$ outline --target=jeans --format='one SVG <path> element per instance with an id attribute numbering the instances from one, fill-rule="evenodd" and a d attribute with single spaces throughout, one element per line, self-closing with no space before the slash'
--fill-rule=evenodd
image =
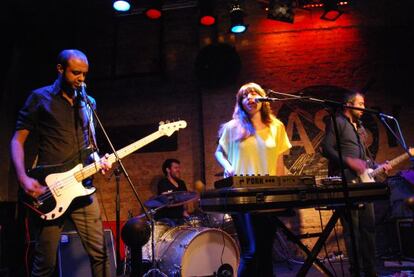
<path id="1" fill-rule="evenodd" d="M 354 230 L 355 242 L 357 250 L 359 267 L 363 272 L 371 274 L 375 272 L 375 252 L 376 248 L 375 243 L 375 222 L 374 203 L 365 203 L 363 208 L 350 211 Z M 354 263 L 351 240 L 351 236 L 349 228 L 349 222 L 345 218 L 341 218 L 341 221 L 344 228 L 344 237 L 351 267 Z"/>
<path id="2" fill-rule="evenodd" d="M 65 216 L 69 217 L 73 222 L 76 229 L 80 237 L 85 250 L 89 257 L 93 276 L 100 277 L 108 277 L 111 275 L 109 261 L 107 254 L 104 234 L 99 204 L 95 196 L 93 196 L 79 198 L 74 201 L 66 214 L 53 221 L 44 221 L 35 215 L 29 215 L 28 231 L 34 235 L 34 247 L 32 272 L 31 276 L 35 277 L 40 276 L 53 276 L 55 270 L 57 253 L 60 237 L 64 224 Z"/>

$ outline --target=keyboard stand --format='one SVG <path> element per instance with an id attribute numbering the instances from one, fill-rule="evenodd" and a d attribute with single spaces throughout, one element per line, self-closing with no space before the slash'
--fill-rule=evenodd
<path id="1" fill-rule="evenodd" d="M 320 245 L 315 244 L 311 252 L 294 233 L 293 235 L 291 230 L 285 226 L 285 224 L 277 217 L 275 217 L 276 223 L 282 230 L 288 239 L 297 245 L 307 256 L 307 258 L 305 262 L 296 276 L 306 276 L 313 263 L 321 271 L 327 276 L 333 277 L 334 276 L 326 267 L 323 263 L 316 258 L 321 248 L 329 235 L 330 231 L 324 240 Z M 328 233 L 327 227 L 328 229 L 329 223 L 328 223 L 317 242 L 319 242 L 324 235 L 325 229 Z M 336 221 L 339 217 L 335 216 L 336 219 L 332 226 L 335 226 Z M 329 222 L 333 221 L 334 216 L 333 214 Z M 318 250 L 316 253 L 317 247 L 318 245 Z"/>

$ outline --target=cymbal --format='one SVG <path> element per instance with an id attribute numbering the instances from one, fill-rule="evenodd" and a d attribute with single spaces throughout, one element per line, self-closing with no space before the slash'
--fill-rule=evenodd
<path id="1" fill-rule="evenodd" d="M 151 209 L 160 207 L 161 206 L 171 207 L 183 205 L 187 203 L 195 200 L 198 199 L 199 195 L 195 192 L 181 191 L 177 191 L 175 192 L 171 192 L 163 194 L 153 197 L 145 202 L 144 204 L 147 208 Z"/>
<path id="2" fill-rule="evenodd" d="M 404 201 L 406 205 L 409 209 L 414 210 L 414 196 L 411 196 L 409 197 Z"/>

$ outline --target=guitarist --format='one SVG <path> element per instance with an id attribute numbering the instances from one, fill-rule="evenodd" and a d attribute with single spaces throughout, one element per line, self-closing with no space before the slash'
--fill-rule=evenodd
<path id="1" fill-rule="evenodd" d="M 346 177 L 348 182 L 362 182 L 357 178 L 369 167 L 375 167 L 374 161 L 370 157 L 369 151 L 366 145 L 366 132 L 360 121 L 364 111 L 345 108 L 335 116 L 336 123 L 337 122 Z M 359 253 L 359 266 L 364 272 L 365 276 L 377 276 L 375 268 L 375 216 L 373 203 L 365 203 L 363 208 L 350 211 L 353 223 L 357 248 L 357 253 Z M 335 134 L 333 125 L 330 120 L 326 126 L 325 133 L 325 137 L 322 143 L 322 153 L 329 161 L 329 176 L 340 176 L 339 159 Z M 345 106 L 364 108 L 365 106 L 364 96 L 358 92 L 352 92 L 344 96 L 344 102 Z M 343 217 L 341 220 L 344 227 L 344 235 L 348 253 L 352 253 L 351 248 L 349 229 L 349 224 Z M 349 255 L 351 267 L 350 271 L 352 275 L 360 276 L 352 269 L 352 255 Z M 382 165 L 386 172 L 391 169 L 390 164 L 386 163 Z"/>
<path id="2" fill-rule="evenodd" d="M 86 106 L 84 98 L 79 97 L 79 89 L 85 80 L 88 70 L 88 60 L 84 53 L 78 50 L 63 50 L 58 56 L 57 67 L 58 77 L 52 85 L 35 90 L 29 96 L 24 106 L 19 113 L 15 132 L 11 142 L 11 155 L 21 189 L 26 196 L 36 199 L 46 191 L 39 181 L 26 175 L 24 146 L 29 134 L 36 134 L 38 138 L 37 165 L 52 165 L 63 164 L 71 160 L 75 157 L 78 162 L 85 162 L 83 150 L 95 144 L 93 123 L 87 118 L 91 118 L 91 109 Z M 26 259 L 26 270 L 32 276 L 53 276 L 55 269 L 57 252 L 60 236 L 65 218 L 72 220 L 75 226 L 90 259 L 93 276 L 110 276 L 110 269 L 107 254 L 99 204 L 97 198 L 93 195 L 76 198 L 64 216 L 48 221 L 42 219 L 28 208 L 26 215 L 26 244 L 28 245 L 33 242 L 33 260 L 31 264 Z M 110 168 L 111 164 L 105 155 L 100 161 L 104 172 Z M 88 179 L 84 181 L 84 186 L 92 186 L 92 181 Z M 95 108 L 95 100 L 88 96 L 90 100 Z M 97 156 L 96 152 L 86 157 Z"/>

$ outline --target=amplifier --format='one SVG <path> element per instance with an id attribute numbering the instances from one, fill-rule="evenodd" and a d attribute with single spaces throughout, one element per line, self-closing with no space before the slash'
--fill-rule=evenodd
<path id="1" fill-rule="evenodd" d="M 76 231 L 69 231 L 67 232 L 62 232 L 60 241 L 58 255 L 59 277 L 92 277 L 92 273 L 89 258 L 82 244 L 80 237 Z M 107 251 L 110 262 L 110 270 L 111 272 L 110 276 L 116 276 L 116 259 L 112 231 L 109 229 L 105 229 L 104 232 Z"/>
<path id="2" fill-rule="evenodd" d="M 399 219 L 396 221 L 397 225 L 397 230 L 399 246 L 401 254 L 405 257 L 414 258 L 414 226 L 413 219 L 411 218 L 406 218 L 402 219 Z"/>

